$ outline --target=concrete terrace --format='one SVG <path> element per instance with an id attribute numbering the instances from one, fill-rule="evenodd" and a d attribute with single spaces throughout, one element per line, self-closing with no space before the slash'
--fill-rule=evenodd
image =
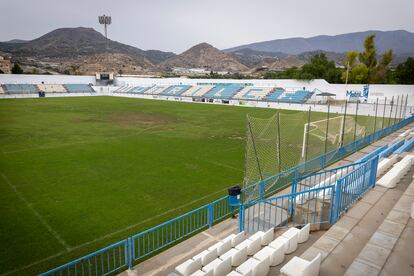
<path id="1" fill-rule="evenodd" d="M 395 275 L 396 270 L 398 275 L 414 275 L 414 220 L 407 217 L 405 211 L 409 212 L 408 204 L 414 202 L 414 186 L 413 179 L 414 169 L 411 169 L 395 189 L 387 189 L 377 186 L 369 192 L 343 215 L 338 222 L 327 231 L 323 230 L 311 232 L 309 241 L 298 245 L 298 249 L 290 255 L 286 255 L 283 263 L 270 269 L 269 275 L 279 275 L 279 271 L 282 266 L 295 256 L 310 260 L 320 251 L 323 257 L 321 265 L 320 275 L 379 275 Z M 121 276 L 132 275 L 148 276 L 153 275 L 167 275 L 174 271 L 175 267 L 195 255 L 232 233 L 238 233 L 238 219 L 228 219 L 138 264 L 132 270 L 121 272 Z M 403 139 L 398 135 L 414 127 L 414 122 L 347 157 L 328 167 L 333 168 L 349 164 L 355 161 L 379 147 Z M 291 189 L 287 188 L 277 194 L 289 193 Z M 284 229 L 278 229 L 275 236 L 284 232 Z M 394 230 L 396 222 L 398 225 L 398 231 Z M 382 246 L 379 250 L 378 243 Z"/>

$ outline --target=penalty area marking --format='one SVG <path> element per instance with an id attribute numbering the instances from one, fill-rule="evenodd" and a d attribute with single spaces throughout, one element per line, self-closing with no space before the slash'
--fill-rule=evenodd
<path id="1" fill-rule="evenodd" d="M 15 193 L 22 202 L 27 206 L 43 225 L 52 235 L 66 250 L 68 252 L 71 248 L 59 234 L 54 230 L 33 206 L 23 195 L 11 181 L 7 178 L 5 174 L 1 172 L 0 174 L 4 180 L 8 185 Z"/>
<path id="2" fill-rule="evenodd" d="M 195 203 L 208 197 L 222 192 L 228 190 L 225 188 L 192 201 L 160 214 L 126 227 L 122 229 L 112 232 L 100 237 L 85 243 L 75 246 L 69 248 L 56 254 L 47 257 L 43 259 L 39 260 L 17 269 L 10 271 L 0 275 L 3 276 L 12 274 L 49 260 L 69 252 L 76 250 L 93 243 L 107 238 L 138 226 L 142 224 L 153 220 L 156 218 L 161 217 L 169 213 L 174 212 L 182 208 Z M 0 173 L 9 185 L 15 186 L 11 184 L 3 173 Z M 17 193 L 21 194 L 17 190 L 13 189 Z M 32 211 L 37 213 L 33 208 Z"/>

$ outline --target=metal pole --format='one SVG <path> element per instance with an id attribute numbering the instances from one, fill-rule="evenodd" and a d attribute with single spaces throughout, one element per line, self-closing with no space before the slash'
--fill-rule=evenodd
<path id="1" fill-rule="evenodd" d="M 403 118 L 404 120 L 407 115 L 406 113 L 407 111 L 408 98 L 408 94 L 406 94 L 406 100 L 404 110 Z"/>
<path id="2" fill-rule="evenodd" d="M 385 128 L 384 127 L 385 117 L 386 109 L 387 97 L 385 97 L 384 108 L 383 112 L 382 125 L 381 129 Z"/>
<path id="3" fill-rule="evenodd" d="M 357 126 L 358 114 L 359 100 L 358 100 L 356 105 L 355 118 L 354 134 L 354 143 L 356 139 L 356 132 Z"/>
<path id="4" fill-rule="evenodd" d="M 326 154 L 327 152 L 327 145 L 328 139 L 329 125 L 330 109 L 330 103 L 328 103 L 327 121 L 326 126 L 325 144 L 325 149 L 324 153 Z"/>
<path id="5" fill-rule="evenodd" d="M 281 146 L 280 137 L 281 139 L 280 126 L 280 113 L 278 112 L 277 128 L 278 134 L 278 157 L 279 171 L 277 172 L 281 172 L 281 149 L 280 144 Z"/>
<path id="6" fill-rule="evenodd" d="M 347 110 L 348 100 L 346 100 L 345 105 L 344 116 L 342 124 L 342 128 L 340 147 L 344 146 L 343 145 L 345 130 L 345 126 L 346 120 Z"/>
<path id="7" fill-rule="evenodd" d="M 255 143 L 252 130 L 251 127 L 250 121 L 249 117 L 247 117 L 248 121 L 248 125 L 252 141 L 253 146 L 256 159 L 256 160 L 258 167 L 259 172 L 261 181 L 263 181 L 263 177 L 261 169 L 260 164 L 258 157 Z"/>
<path id="8" fill-rule="evenodd" d="M 398 94 L 397 99 L 395 111 L 394 120 L 393 119 L 393 124 L 395 124 L 397 117 L 398 110 L 399 98 L 400 97 Z"/>
<path id="9" fill-rule="evenodd" d="M 402 119 L 402 114 L 405 103 L 404 102 L 404 96 L 402 96 L 402 98 L 400 110 L 399 115 L 399 121 L 398 119 L 399 123 Z"/>
<path id="10" fill-rule="evenodd" d="M 387 128 L 390 124 L 390 122 L 392 114 L 394 102 L 394 96 L 393 96 L 391 101 L 391 105 L 389 118 Z"/>
<path id="11" fill-rule="evenodd" d="M 306 136 L 305 154 L 305 161 L 307 161 L 308 155 L 309 136 L 310 121 L 311 117 L 311 106 L 309 106 L 308 117 L 308 122 Z"/>
<path id="12" fill-rule="evenodd" d="M 375 115 L 374 122 L 374 126 L 373 133 L 375 133 L 376 129 L 377 114 L 378 108 L 378 97 L 376 101 Z"/>

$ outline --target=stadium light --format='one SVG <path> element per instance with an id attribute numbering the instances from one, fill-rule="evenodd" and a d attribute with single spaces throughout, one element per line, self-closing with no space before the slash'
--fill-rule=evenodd
<path id="1" fill-rule="evenodd" d="M 99 23 L 102 25 L 104 25 L 105 32 L 105 36 L 107 39 L 107 25 L 110 25 L 112 21 L 111 20 L 111 16 L 108 16 L 104 14 L 103 16 L 98 16 Z"/>

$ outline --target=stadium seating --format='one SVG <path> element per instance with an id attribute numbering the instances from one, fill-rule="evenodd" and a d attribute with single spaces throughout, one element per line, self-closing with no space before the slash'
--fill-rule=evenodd
<path id="1" fill-rule="evenodd" d="M 200 97 L 204 95 L 208 92 L 213 88 L 216 86 L 212 85 L 195 85 L 197 86 L 193 86 L 184 92 L 181 96 L 188 97 Z"/>
<path id="2" fill-rule="evenodd" d="M 230 275 L 238 276 L 243 275 L 252 275 L 263 276 L 268 275 L 271 267 L 281 264 L 285 258 L 285 254 L 289 254 L 296 250 L 297 243 L 305 242 L 309 239 L 310 223 L 300 228 L 291 227 L 280 236 L 274 239 L 274 229 L 272 228 L 265 232 L 258 231 L 246 239 L 245 233 L 231 234 L 224 239 L 211 246 L 207 249 L 187 260 L 175 268 L 175 272 L 179 275 L 192 275 L 190 276 L 205 275 L 221 276 Z M 311 270 L 302 262 L 300 268 L 306 268 L 305 271 Z"/>
<path id="3" fill-rule="evenodd" d="M 72 93 L 91 93 L 95 92 L 90 85 L 84 84 L 64 84 L 65 89 L 66 87 L 67 92 Z"/>
<path id="4" fill-rule="evenodd" d="M 141 94 L 145 92 L 146 90 L 150 88 L 151 87 L 146 87 L 136 86 L 134 87 L 122 87 L 116 91 L 114 92 L 119 93 L 126 93 L 137 94 Z"/>
<path id="5" fill-rule="evenodd" d="M 167 88 L 160 93 L 162 95 L 175 96 L 179 96 L 191 87 L 190 85 L 172 85 Z"/>
<path id="6" fill-rule="evenodd" d="M 263 88 L 258 87 L 246 86 L 238 92 L 232 97 L 235 99 L 247 99 L 260 100 L 264 98 L 271 92 L 272 92 L 273 88 L 269 87 Z"/>
<path id="7" fill-rule="evenodd" d="M 243 88 L 244 87 L 237 84 L 219 84 L 221 85 L 217 85 L 205 94 L 204 97 L 209 98 L 225 99 L 229 99 Z"/>
<path id="8" fill-rule="evenodd" d="M 6 93 L 11 94 L 29 94 L 38 93 L 37 87 L 35 85 L 31 84 L 5 84 L 3 87 Z"/>
<path id="9" fill-rule="evenodd" d="M 160 86 L 156 85 L 154 86 L 153 86 L 145 90 L 144 93 L 145 94 L 157 95 L 164 91 L 168 86 Z"/>
<path id="10" fill-rule="evenodd" d="M 322 259 L 322 257 L 321 253 L 317 253 L 319 254 L 311 261 L 308 261 L 303 259 L 296 256 L 283 266 L 280 271 L 281 275 L 296 276 L 315 276 L 319 275 L 320 264 Z"/>
<path id="11" fill-rule="evenodd" d="M 314 93 L 309 91 L 303 90 L 298 90 L 292 93 L 285 92 L 284 94 L 279 97 L 279 101 L 283 102 L 302 103 L 306 102 L 313 94 Z"/>
<path id="12" fill-rule="evenodd" d="M 63 93 L 67 92 L 64 86 L 60 84 L 38 84 L 37 86 L 40 92 L 41 91 L 47 93 Z"/>
<path id="13" fill-rule="evenodd" d="M 277 88 L 275 89 L 267 95 L 266 100 L 271 101 L 279 101 L 279 97 L 284 93 L 284 89 L 282 88 Z"/>

